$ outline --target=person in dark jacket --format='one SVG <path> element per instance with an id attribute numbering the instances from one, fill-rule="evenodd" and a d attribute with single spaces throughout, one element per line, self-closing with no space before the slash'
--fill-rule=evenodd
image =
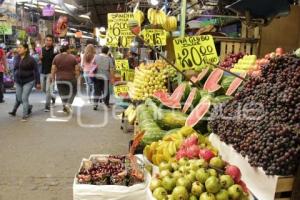
<path id="1" fill-rule="evenodd" d="M 16 87 L 16 101 L 13 110 L 8 113 L 12 116 L 16 116 L 17 109 L 21 105 L 19 104 L 23 104 L 23 114 L 22 121 L 27 121 L 28 118 L 31 113 L 32 109 L 32 105 L 29 104 L 29 96 L 31 92 L 33 87 L 36 86 L 37 89 L 40 89 L 40 80 L 38 68 L 36 61 L 29 54 L 29 49 L 28 44 L 22 44 L 18 46 L 18 56 L 16 57 L 16 61 L 14 67 L 14 72 Z"/>
<path id="2" fill-rule="evenodd" d="M 42 48 L 42 53 L 40 57 L 42 66 L 41 75 L 42 90 L 46 95 L 45 113 L 50 111 L 50 107 L 51 99 L 53 104 L 55 103 L 55 95 L 53 94 L 54 86 L 50 81 L 52 64 L 54 57 L 58 54 L 55 52 L 54 45 L 54 39 L 52 35 L 47 35 L 45 39 L 45 47 Z"/>

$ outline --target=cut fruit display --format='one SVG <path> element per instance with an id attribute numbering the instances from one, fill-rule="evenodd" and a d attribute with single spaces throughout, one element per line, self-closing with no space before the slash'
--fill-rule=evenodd
<path id="1" fill-rule="evenodd" d="M 237 77 L 236 77 L 229 86 L 225 94 L 229 96 L 233 95 L 237 90 L 241 84 L 242 84 L 243 80 Z M 243 78 L 247 77 L 246 76 L 246 74 L 244 73 L 239 75 Z"/>
<path id="2" fill-rule="evenodd" d="M 209 76 L 204 85 L 203 89 L 206 90 L 211 93 L 214 92 L 215 92 L 221 88 L 221 84 L 220 86 L 218 83 L 221 79 L 223 75 L 224 71 L 220 69 L 214 69 L 210 75 Z"/>
<path id="3" fill-rule="evenodd" d="M 192 105 L 196 105 L 199 101 L 201 97 L 200 92 L 196 89 L 198 88 L 193 88 L 190 93 L 186 101 L 182 110 L 183 113 L 187 113 L 190 108 Z"/>
<path id="4" fill-rule="evenodd" d="M 191 79 L 192 82 L 196 83 L 201 81 L 206 77 L 210 70 L 209 68 L 206 68 L 202 69 L 202 70 L 198 75 L 197 77 L 193 76 Z"/>
<path id="5" fill-rule="evenodd" d="M 191 112 L 186 121 L 186 124 L 184 125 L 188 126 L 193 127 L 197 125 L 202 119 L 209 110 L 211 105 L 211 100 L 208 98 L 204 98 L 206 99 L 201 100 L 201 101 L 192 112 Z"/>

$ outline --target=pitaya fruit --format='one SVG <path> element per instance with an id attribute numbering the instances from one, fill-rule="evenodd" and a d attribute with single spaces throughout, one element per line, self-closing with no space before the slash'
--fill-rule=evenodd
<path id="1" fill-rule="evenodd" d="M 182 143 L 182 147 L 183 147 L 187 148 L 193 145 L 197 145 L 198 143 L 198 137 L 194 135 L 193 135 L 188 138 Z"/>
<path id="2" fill-rule="evenodd" d="M 213 158 L 215 155 L 211 150 L 207 149 L 200 149 L 199 153 L 199 157 L 203 158 L 205 161 L 209 162 L 211 158 Z"/>
<path id="3" fill-rule="evenodd" d="M 241 178 L 241 173 L 240 169 L 236 166 L 232 165 L 227 165 L 229 166 L 226 166 L 225 174 L 226 172 L 226 174 L 231 176 L 235 182 L 236 183 L 240 182 Z"/>
<path id="4" fill-rule="evenodd" d="M 200 149 L 199 146 L 194 144 L 194 145 L 191 146 L 186 149 L 186 153 L 187 157 L 191 159 L 192 158 L 198 158 Z"/>
<path id="5" fill-rule="evenodd" d="M 182 158 L 187 157 L 187 154 L 185 149 L 183 148 L 181 148 L 176 154 L 176 160 L 180 160 Z"/>

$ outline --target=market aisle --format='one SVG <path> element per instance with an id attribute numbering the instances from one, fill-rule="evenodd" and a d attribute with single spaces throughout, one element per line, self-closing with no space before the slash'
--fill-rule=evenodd
<path id="1" fill-rule="evenodd" d="M 9 117 L 7 113 L 12 107 L 15 95 L 13 94 L 6 95 L 6 104 L 0 104 L 0 161 L 0 200 L 72 200 L 72 184 L 74 176 L 78 169 L 82 158 L 87 157 L 91 154 L 96 153 L 106 153 L 119 154 L 126 153 L 128 149 L 128 142 L 131 136 L 130 134 L 123 134 L 120 129 L 120 120 L 113 119 L 112 110 L 108 113 L 108 124 L 103 128 L 84 128 L 79 126 L 75 109 L 73 117 L 70 121 L 63 121 L 59 122 L 50 118 L 50 114 L 42 112 L 44 105 L 41 103 L 43 96 L 39 94 L 33 94 L 30 101 L 34 104 L 33 116 L 28 122 L 24 123 L 20 122 L 21 108 L 18 113 L 19 117 L 15 118 Z M 100 123 L 104 116 L 102 111 L 93 112 L 91 108 L 84 107 L 82 114 L 82 123 Z M 78 105 L 83 103 L 78 97 L 74 103 Z M 61 109 L 61 106 L 56 106 L 57 110 Z M 55 114 L 63 116 L 62 112 Z"/>

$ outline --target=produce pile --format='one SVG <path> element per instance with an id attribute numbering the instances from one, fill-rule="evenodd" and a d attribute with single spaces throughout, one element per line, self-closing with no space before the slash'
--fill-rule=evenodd
<path id="1" fill-rule="evenodd" d="M 214 132 L 220 136 L 220 139 L 228 144 L 232 144 L 234 148 L 244 156 L 247 156 L 251 165 L 255 167 L 262 167 L 268 175 L 289 175 L 294 174 L 300 159 L 300 59 L 293 55 L 282 55 L 270 60 L 269 64 L 266 64 L 261 70 L 261 76 L 253 77 L 244 85 L 243 89 L 236 94 L 233 100 L 223 104 L 214 110 L 214 120 L 210 121 L 210 126 Z"/>
<path id="2" fill-rule="evenodd" d="M 130 159 L 125 156 L 115 156 L 109 155 L 111 156 L 100 157 L 96 157 L 90 160 L 85 160 L 82 167 L 79 172 L 77 176 L 78 182 L 80 184 L 105 185 L 119 185 L 130 186 L 139 183 L 143 182 L 143 177 L 137 177 L 131 165 L 132 163 Z M 144 172 L 139 172 L 142 174 Z"/>
<path id="3" fill-rule="evenodd" d="M 248 190 L 245 184 L 241 179 L 241 171 L 234 165 L 227 165 L 220 157 L 216 156 L 206 160 L 202 159 L 193 159 L 189 160 L 182 157 L 179 161 L 163 162 L 159 165 L 159 174 L 151 180 L 150 187 L 151 190 L 155 199 L 160 200 L 172 199 L 173 200 L 240 200 L 245 200 L 249 199 Z"/>
<path id="4" fill-rule="evenodd" d="M 173 31 L 177 30 L 177 18 L 174 16 L 167 16 L 163 10 L 153 9 L 155 8 L 149 8 L 147 12 L 148 21 L 149 21 L 151 25 L 159 25 L 167 31 Z"/>
<path id="5" fill-rule="evenodd" d="M 146 98 L 151 96 L 154 92 L 159 91 L 166 91 L 167 89 L 165 85 L 167 81 L 167 73 L 164 69 L 167 65 L 161 61 L 157 61 L 155 62 L 156 63 L 144 65 L 146 64 L 141 64 L 137 69 L 136 67 L 135 72 L 134 81 L 128 83 L 130 97 L 134 100 L 145 100 Z"/>
<path id="6" fill-rule="evenodd" d="M 223 62 L 221 62 L 220 66 L 227 69 L 231 69 L 235 63 L 237 63 L 239 60 L 240 59 L 244 57 L 244 53 L 240 52 L 236 54 L 230 54 L 226 56 Z"/>

